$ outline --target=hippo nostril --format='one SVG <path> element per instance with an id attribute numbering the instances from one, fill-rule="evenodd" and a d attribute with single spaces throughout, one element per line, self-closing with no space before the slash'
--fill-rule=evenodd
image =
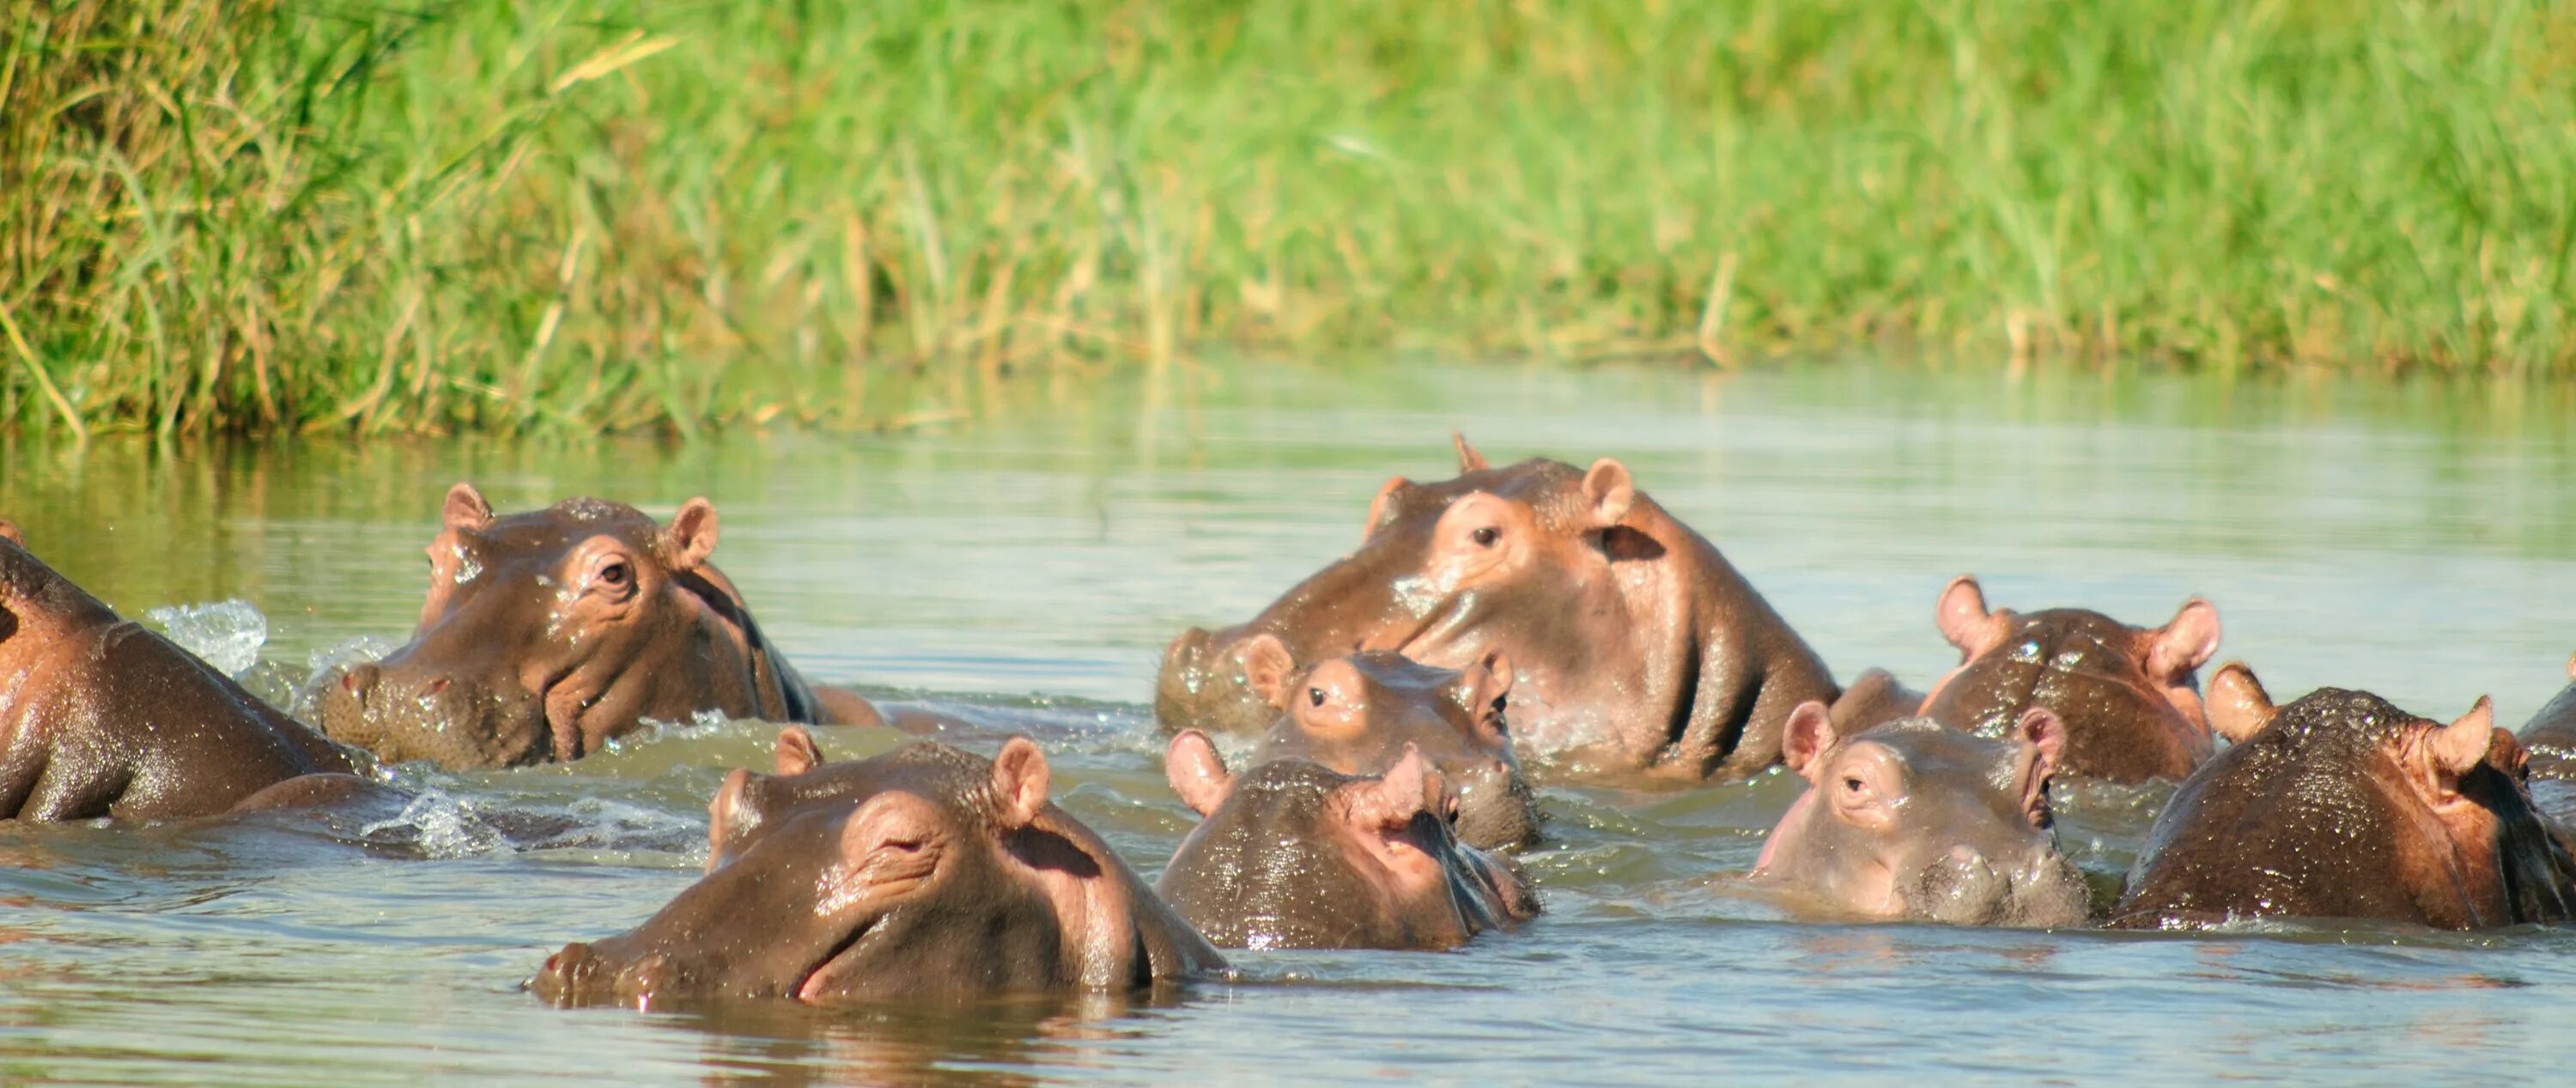
<path id="1" fill-rule="evenodd" d="M 343 676 L 342 685 L 349 693 L 363 697 L 371 691 L 380 677 L 380 670 L 376 665 L 362 664 L 350 668 Z"/>
<path id="2" fill-rule="evenodd" d="M 422 692 L 423 697 L 434 696 L 446 690 L 450 683 L 449 678 L 442 677 L 431 682 Z"/>

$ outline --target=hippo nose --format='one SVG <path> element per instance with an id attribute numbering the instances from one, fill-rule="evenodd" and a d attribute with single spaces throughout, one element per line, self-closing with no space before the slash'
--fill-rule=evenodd
<path id="1" fill-rule="evenodd" d="M 549 956 L 538 973 L 529 983 L 530 989 L 549 1002 L 564 1003 L 576 998 L 583 983 L 596 974 L 598 961 L 590 945 L 576 942 Z"/>
<path id="2" fill-rule="evenodd" d="M 381 668 L 372 664 L 360 664 L 349 669 L 343 676 L 342 685 L 349 693 L 363 699 L 372 693 L 381 676 Z"/>
<path id="3" fill-rule="evenodd" d="M 1955 924 L 1976 925 L 1992 923 L 2002 915 L 2009 901 L 2011 881 L 1977 850 L 1961 844 L 1927 866 L 1918 888 L 1917 910 L 1935 920 Z"/>

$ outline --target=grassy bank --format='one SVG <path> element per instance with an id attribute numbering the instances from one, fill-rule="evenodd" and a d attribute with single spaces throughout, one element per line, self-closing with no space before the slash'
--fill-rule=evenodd
<path id="1" fill-rule="evenodd" d="M 21 425 L 157 431 L 690 428 L 748 416 L 847 422 L 973 407 L 1016 378 L 1161 364 L 1212 348 L 1726 358 L 1881 339 L 1933 349 L 2154 358 L 2225 369 L 2293 364 L 2523 376 L 2576 374 L 2570 243 L 2576 240 L 2576 5 L 2190 1 L 2167 4 L 1558 0 L 1419 4 L 1142 2 L 838 4 L 528 0 L 391 7 L 198 0 L 0 0 L 0 417 Z"/>

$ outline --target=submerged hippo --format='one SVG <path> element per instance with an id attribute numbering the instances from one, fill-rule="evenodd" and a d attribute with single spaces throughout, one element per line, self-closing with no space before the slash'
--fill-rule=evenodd
<path id="1" fill-rule="evenodd" d="M 1419 752 L 1408 749 L 1381 777 L 1347 776 L 1304 758 L 1259 763 L 1239 777 L 1229 773 L 1205 733 L 1186 729 L 1170 741 L 1166 769 L 1175 791 L 1204 820 L 1180 845 L 1156 887 L 1183 917 L 1222 947 L 1444 949 L 1462 945 L 1481 931 L 1512 925 L 1538 913 L 1537 901 L 1510 865 L 1455 841 L 1445 817 L 1453 799 Z"/>
<path id="2" fill-rule="evenodd" d="M 391 761 L 429 759 L 452 768 L 498 767 L 579 758 L 649 718 L 682 722 L 702 712 L 783 722 L 879 723 L 875 709 L 856 694 L 808 685 L 764 637 L 730 581 L 708 561 L 718 541 L 717 512 L 704 498 L 686 502 L 665 528 L 627 505 L 579 497 L 540 511 L 496 517 L 478 490 L 460 482 L 447 495 L 443 529 L 428 548 L 432 575 L 419 626 L 411 642 L 378 662 L 354 667 L 320 693 L 319 716 L 327 734 Z"/>
<path id="3" fill-rule="evenodd" d="M 1301 664 L 1358 651 L 1391 651 L 1431 666 L 1462 670 L 1500 651 L 1517 667 L 1511 709 L 1521 744 L 1549 754 L 1575 749 L 1583 763 L 1693 777 L 1745 777 L 1778 761 L 1780 728 L 1798 702 L 1835 699 L 1839 689 L 1822 661 L 1709 542 L 1636 490 L 1624 465 L 1604 457 L 1586 470 L 1543 458 L 1495 469 L 1460 438 L 1460 477 L 1437 484 L 1391 479 L 1375 497 L 1360 548 L 1297 585 L 1246 624 L 1214 632 L 1192 628 L 1168 646 L 1158 681 L 1157 715 L 1165 726 L 1252 733 L 1271 724 L 1276 712 L 1250 688 L 1244 652 L 1265 634 L 1278 639 Z"/>
<path id="4" fill-rule="evenodd" d="M 0 755 L 0 817 L 24 820 L 161 819 L 191 817 L 318 802 L 366 790 L 349 758 L 333 744 L 259 700 L 211 665 L 152 631 L 126 620 L 31 554 L 16 526 L 0 521 L 0 733 L 6 733 L 6 755 Z"/>
<path id="5" fill-rule="evenodd" d="M 2571 683 L 2537 713 L 2522 729 L 2518 737 L 2529 753 L 2528 772 L 2531 776 L 2554 779 L 2576 779 L 2576 658 L 2571 658 L 2568 668 Z"/>
<path id="6" fill-rule="evenodd" d="M 548 959 L 530 986 L 550 1003 L 650 1006 L 681 1000 L 784 998 L 820 1005 L 1065 990 L 1120 991 L 1224 969 L 1223 958 L 1154 895 L 1096 834 L 1048 801 L 1050 771 L 1043 753 L 1025 737 L 1011 738 L 992 761 L 939 743 L 919 742 L 867 760 L 819 765 L 809 736 L 793 728 L 781 740 L 781 776 L 731 774 L 713 804 L 708 872 L 654 916 L 622 936 L 569 945 Z"/>
<path id="7" fill-rule="evenodd" d="M 2024 614 L 2007 609 L 1989 610 L 1976 580 L 1964 574 L 1945 587 L 1936 610 L 1940 631 L 1962 653 L 1962 663 L 1936 683 L 1920 712 L 1954 727 L 1999 737 L 2028 709 L 2038 705 L 2054 711 L 2067 725 L 2066 771 L 2116 782 L 2141 782 L 2153 778 L 2182 779 L 2211 755 L 2214 745 L 2199 694 L 2196 672 L 2216 651 L 2221 632 L 2216 608 L 2198 597 L 2187 600 L 2169 623 L 2154 629 L 2130 627 L 2097 612 L 2079 609 L 2052 609 Z"/>
<path id="8" fill-rule="evenodd" d="M 1810 785 L 1767 838 L 1753 876 L 1838 913 L 1870 918 L 1931 920 L 1956 924 L 2057 927 L 2083 924 L 2090 897 L 2081 872 L 2055 848 L 2048 788 L 2066 745 L 2065 726 L 2046 708 L 2032 708 L 2017 721 L 2007 742 L 1963 733 L 1926 718 L 1902 719 L 1850 734 L 1838 732 L 1824 704 L 1810 701 L 1794 709 L 1787 729 L 1786 761 Z"/>
<path id="9" fill-rule="evenodd" d="M 2258 917 L 2316 917 L 2386 920 L 2457 929 L 2564 920 L 2576 913 L 2576 872 L 2550 823 L 2535 807 L 2522 782 L 2522 751 L 2510 733 L 2495 728 L 2487 699 L 2448 725 L 2413 716 L 2366 692 L 2324 688 L 2277 708 L 2244 666 L 2230 663 L 2210 683 L 2211 722 L 2232 743 L 2182 784 L 2148 834 L 2113 924 L 2128 928 L 2180 928 Z"/>
<path id="10" fill-rule="evenodd" d="M 1348 775 L 1383 775 L 1409 750 L 1419 751 L 1458 794 L 1457 836 L 1469 845 L 1489 849 L 1516 847 L 1537 839 L 1538 815 L 1533 794 L 1521 773 L 1504 715 L 1512 679 L 1510 663 L 1498 653 L 1461 671 L 1427 666 L 1390 652 L 1368 652 L 1333 658 L 1300 672 L 1279 639 L 1265 634 L 1256 636 L 1245 652 L 1248 685 L 1278 716 L 1252 753 L 1253 764 L 1299 757 Z"/>

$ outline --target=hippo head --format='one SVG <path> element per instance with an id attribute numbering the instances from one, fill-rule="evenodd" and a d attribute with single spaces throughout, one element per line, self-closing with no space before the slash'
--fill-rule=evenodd
<path id="1" fill-rule="evenodd" d="M 1476 933 L 1536 913 L 1535 901 L 1510 866 L 1454 841 L 1446 816 L 1455 800 L 1419 752 L 1409 749 L 1381 776 L 1350 776 L 1301 758 L 1261 763 L 1239 777 L 1229 773 L 1206 735 L 1189 729 L 1171 740 L 1166 769 L 1177 794 L 1205 819 L 1179 846 L 1156 888 L 1181 916 L 1222 947 L 1439 949 L 1462 945 Z"/>
<path id="2" fill-rule="evenodd" d="M 1391 651 L 1430 664 L 1462 669 L 1500 650 L 1523 670 L 1517 703 L 1580 702 L 1568 689 L 1589 684 L 1616 685 L 1621 677 L 1592 661 L 1636 659 L 1623 651 L 1635 636 L 1610 562 L 1634 550 L 1661 548 L 1644 534 L 1621 526 L 1638 500 L 1626 467 L 1606 457 L 1585 470 L 1542 458 L 1495 470 L 1460 438 L 1460 477 L 1427 485 L 1398 477 L 1385 483 L 1371 506 L 1360 548 L 1297 585 L 1248 624 L 1213 632 L 1193 627 L 1169 645 L 1160 671 L 1156 709 L 1165 725 L 1247 733 L 1270 726 L 1277 712 L 1252 686 L 1246 653 L 1267 634 L 1303 663 L 1352 652 Z"/>
<path id="3" fill-rule="evenodd" d="M 1962 654 L 1961 664 L 1934 684 L 1921 713 L 1990 736 L 2002 736 L 2029 706 L 2046 706 L 2068 724 L 2067 771 L 2129 782 L 2155 777 L 2182 778 L 2214 749 L 2195 673 L 2215 652 L 2221 634 L 2217 611 L 2207 600 L 2190 598 L 2167 625 L 2153 629 L 2133 628 L 2094 611 L 2054 608 L 2025 614 L 2006 609 L 1989 610 L 1976 579 L 1964 575 L 1947 584 L 1936 609 L 1940 631 Z"/>
<path id="4" fill-rule="evenodd" d="M 1285 647 L 1273 635 L 1256 635 L 1244 652 L 1248 686 L 1278 716 L 1253 753 L 1253 763 L 1292 758 L 1309 760 L 1348 775 L 1384 774 L 1409 750 L 1418 751 L 1458 794 L 1457 836 L 1479 848 L 1515 847 L 1536 840 L 1538 816 L 1532 791 L 1522 777 L 1503 715 L 1512 677 L 1509 662 L 1498 652 L 1462 671 L 1427 666 L 1391 652 L 1365 652 L 1327 660 L 1299 672 Z"/>
<path id="5" fill-rule="evenodd" d="M 1788 766 L 1810 785 L 1766 841 L 1755 875 L 1812 896 L 1835 911 L 1876 918 L 1914 918 L 1961 924 L 2057 927 L 2083 923 L 2089 896 L 2081 875 L 2055 848 L 2047 790 L 2066 743 L 2063 726 L 2051 711 L 2036 707 L 2018 720 L 2008 742 L 1962 733 L 1925 718 L 1904 719 L 1840 737 L 1824 704 L 1810 701 L 1791 711 L 1785 744 Z"/>
<path id="6" fill-rule="evenodd" d="M 319 718 L 329 737 L 369 749 L 388 762 L 422 758 L 460 768 L 506 766 L 578 757 L 601 736 L 600 723 L 634 719 L 648 698 L 660 662 L 687 649 L 690 631 L 712 602 L 730 596 L 709 584 L 722 576 L 706 565 L 719 537 L 715 509 L 704 499 L 690 499 L 664 528 L 627 505 L 580 497 L 540 511 L 497 517 L 477 489 L 460 482 L 446 496 L 443 528 L 429 547 L 430 584 L 413 640 L 377 663 L 355 666 L 321 691 Z"/>
<path id="7" fill-rule="evenodd" d="M 624 935 L 568 946 L 550 958 L 530 986 L 552 1003 L 649 1005 L 686 1000 L 783 997 L 814 1005 L 1073 989 L 1110 991 L 1223 966 L 1220 957 L 1161 906 L 1099 838 L 1048 801 L 1050 767 L 1027 738 L 1011 738 L 992 761 L 926 741 L 863 761 L 817 766 L 810 737 L 793 727 L 780 745 L 781 776 L 730 775 L 711 806 L 713 844 L 706 874 L 651 918 Z"/>
<path id="8" fill-rule="evenodd" d="M 2245 666 L 2230 663 L 2211 677 L 2210 722 L 2232 744 L 2183 784 L 2159 817 L 2132 869 L 2117 925 L 2148 928 L 2187 926 L 2258 916 L 2372 918 L 2462 928 L 2568 919 L 2576 899 L 2570 860 L 2524 786 L 2524 751 L 2509 732 L 2496 728 L 2487 698 L 2450 723 L 2420 718 L 2366 692 L 2324 688 L 2277 707 Z"/>

